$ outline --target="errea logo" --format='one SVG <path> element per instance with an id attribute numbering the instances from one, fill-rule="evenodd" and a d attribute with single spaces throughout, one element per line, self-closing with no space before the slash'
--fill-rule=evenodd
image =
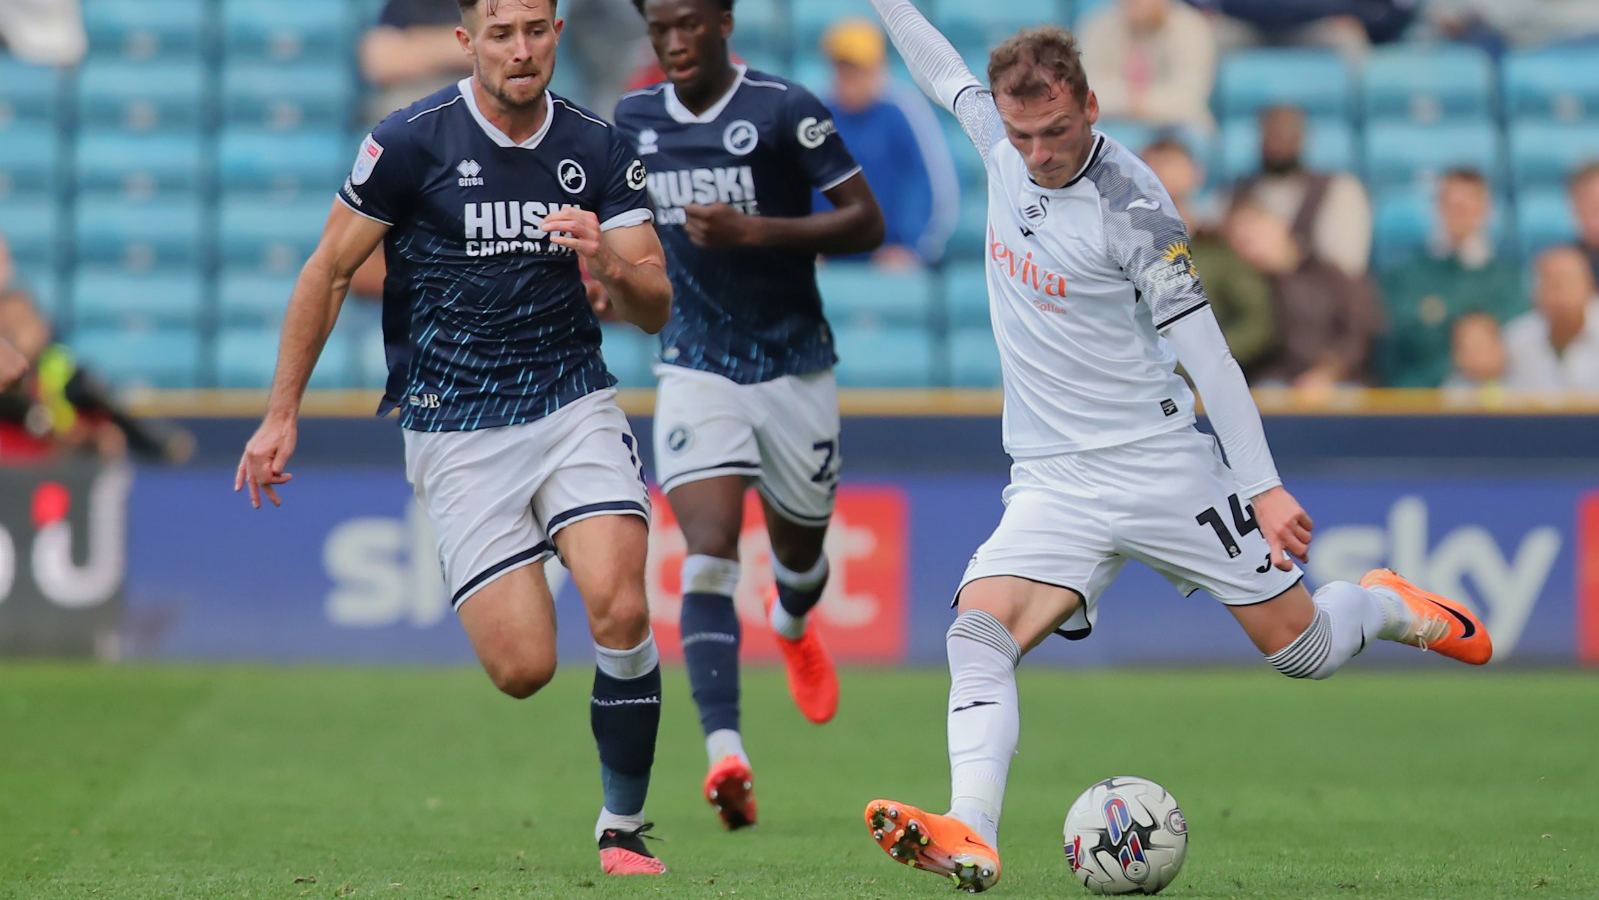
<path id="1" fill-rule="evenodd" d="M 476 160 L 468 159 L 462 161 L 456 168 L 461 176 L 457 183 L 462 187 L 484 186 L 484 180 L 481 176 L 482 168 Z"/>

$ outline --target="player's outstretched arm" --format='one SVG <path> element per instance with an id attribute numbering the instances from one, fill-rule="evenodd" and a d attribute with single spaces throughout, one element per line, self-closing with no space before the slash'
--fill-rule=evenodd
<path id="1" fill-rule="evenodd" d="M 559 210 L 545 218 L 542 229 L 550 233 L 552 242 L 572 249 L 586 262 L 589 273 L 603 285 L 611 303 L 624 320 L 651 334 L 659 333 L 669 318 L 672 290 L 666 271 L 664 250 L 652 225 L 647 223 L 602 230 L 597 216 L 588 210 L 572 207 Z"/>
<path id="2" fill-rule="evenodd" d="M 951 112 L 956 112 L 956 101 L 964 89 L 981 86 L 958 52 L 909 0 L 871 0 L 895 47 L 906 62 L 913 77 L 922 90 Z"/>
<path id="3" fill-rule="evenodd" d="M 287 483 L 293 476 L 284 470 L 296 444 L 298 414 L 306 386 L 319 354 L 333 328 L 355 270 L 373 253 L 390 226 L 356 213 L 341 201 L 334 202 L 318 246 L 302 269 L 289 302 L 282 329 L 277 363 L 264 420 L 246 446 L 236 474 L 235 492 L 248 486 L 252 506 L 260 509 L 262 493 L 276 506 L 282 505 L 274 486 Z"/>

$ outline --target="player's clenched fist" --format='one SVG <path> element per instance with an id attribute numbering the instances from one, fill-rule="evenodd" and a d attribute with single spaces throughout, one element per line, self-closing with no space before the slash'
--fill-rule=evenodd
<path id="1" fill-rule="evenodd" d="M 283 421 L 268 418 L 259 428 L 247 444 L 236 473 L 235 492 L 241 491 L 248 484 L 250 499 L 253 507 L 260 509 L 262 492 L 276 506 L 282 506 L 274 486 L 289 483 L 294 477 L 284 469 L 294 451 L 297 440 L 297 427 L 293 420 Z"/>
<path id="2" fill-rule="evenodd" d="M 684 208 L 685 218 L 684 229 L 692 241 L 697 245 L 710 248 L 730 248 L 744 245 L 749 238 L 751 217 L 738 211 L 727 203 L 718 203 L 710 205 L 690 204 Z"/>
<path id="3" fill-rule="evenodd" d="M 551 242 L 571 249 L 592 267 L 600 261 L 605 250 L 598 218 L 593 212 L 573 207 L 558 210 L 544 218 L 542 228 L 549 233 Z"/>

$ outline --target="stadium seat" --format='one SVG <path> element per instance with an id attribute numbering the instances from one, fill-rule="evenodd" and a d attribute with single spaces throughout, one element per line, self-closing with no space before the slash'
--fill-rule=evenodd
<path id="1" fill-rule="evenodd" d="M 86 0 L 83 5 L 84 23 L 93 59 L 121 57 L 129 60 L 172 59 L 197 56 L 204 42 L 207 3 L 203 0 Z"/>
<path id="2" fill-rule="evenodd" d="M 1356 172 L 1359 168 L 1356 137 L 1348 121 L 1342 117 L 1318 116 L 1307 120 L 1303 149 L 1306 164 L 1312 169 L 1331 172 Z M 1228 182 L 1258 173 L 1261 165 L 1261 147 L 1260 124 L 1257 117 L 1251 116 L 1225 120 L 1220 141 L 1219 181 Z"/>
<path id="3" fill-rule="evenodd" d="M 763 68 L 756 64 L 760 55 L 781 59 L 790 52 L 787 35 L 787 12 L 784 0 L 738 0 L 736 7 L 736 27 L 732 40 L 732 47 L 735 54 L 757 69 Z"/>
<path id="4" fill-rule="evenodd" d="M 933 18 L 937 26 L 963 54 L 985 54 L 1022 28 L 1047 23 L 1065 24 L 1069 19 L 1067 4 L 1051 0 L 1004 0 L 1004 2 L 942 2 L 936 5 Z"/>
<path id="5" fill-rule="evenodd" d="M 174 270 L 163 270 L 134 275 L 121 270 L 81 269 L 73 277 L 72 306 L 73 320 L 78 327 L 111 328 L 198 327 L 202 320 L 205 303 L 205 286 L 199 271 L 193 268 Z"/>
<path id="6" fill-rule="evenodd" d="M 946 268 L 943 281 L 946 300 L 947 320 L 950 330 L 971 327 L 986 330 L 990 327 L 989 304 L 985 263 L 978 261 L 952 264 Z"/>
<path id="7" fill-rule="evenodd" d="M 833 67 L 829 62 L 818 55 L 801 50 L 797 55 L 791 79 L 805 87 L 824 101 L 829 96 L 831 83 L 833 76 Z"/>
<path id="8" fill-rule="evenodd" d="M 287 65 L 260 63 L 232 64 L 224 66 L 222 77 L 222 108 L 225 121 L 228 125 L 261 126 L 278 130 L 292 130 L 304 128 L 343 128 L 354 109 L 356 81 L 353 73 L 343 61 L 332 63 L 303 62 Z"/>
<path id="9" fill-rule="evenodd" d="M 981 155 L 966 134 L 955 117 L 938 110 L 936 114 L 944 139 L 952 154 L 960 184 L 963 190 L 962 202 L 982 202 L 982 192 L 986 190 L 986 171 Z"/>
<path id="10" fill-rule="evenodd" d="M 1347 116 L 1350 112 L 1351 78 L 1347 64 L 1335 53 L 1303 49 L 1267 49 L 1242 51 L 1223 58 L 1218 73 L 1215 96 L 1220 113 L 1227 118 L 1256 115 L 1264 107 L 1287 105 L 1302 109 L 1309 115 Z"/>
<path id="11" fill-rule="evenodd" d="M 281 132 L 258 129 L 230 129 L 221 132 L 218 151 L 219 180 L 224 194 L 244 191 L 270 193 L 279 198 L 307 192 L 330 200 L 355 158 L 356 148 L 341 131 L 327 129 Z"/>
<path id="12" fill-rule="evenodd" d="M 277 360 L 279 334 L 276 328 L 224 328 L 216 339 L 217 380 L 218 387 L 240 389 L 263 389 L 270 386 Z M 354 382 L 352 357 L 348 335 L 336 329 L 323 348 L 308 384 L 315 389 L 331 389 L 348 387 Z"/>
<path id="13" fill-rule="evenodd" d="M 955 230 L 947 246 L 946 259 L 952 262 L 962 260 L 981 260 L 986 256 L 987 234 L 987 200 L 985 195 L 968 193 L 962 197 Z"/>
<path id="14" fill-rule="evenodd" d="M 1433 187 L 1408 186 L 1387 191 L 1374 199 L 1372 266 L 1378 269 L 1386 269 L 1406 262 L 1424 249 L 1437 230 L 1436 192 Z M 1504 251 L 1514 251 L 1511 232 L 1507 225 L 1511 208 L 1508 198 L 1499 195 L 1492 200 L 1495 216 L 1489 226 L 1489 237 Z"/>
<path id="15" fill-rule="evenodd" d="M 192 388 L 199 384 L 201 345 L 197 332 L 191 327 L 164 329 L 134 329 L 114 328 L 85 328 L 74 331 L 69 344 L 85 366 L 103 377 L 118 389 L 146 387 L 157 388 Z"/>
<path id="16" fill-rule="evenodd" d="M 1591 47 L 1509 52 L 1502 61 L 1502 87 L 1506 118 L 1540 118 L 1571 122 L 1599 118 L 1599 50 Z"/>
<path id="17" fill-rule="evenodd" d="M 16 123 L 51 125 L 59 121 L 62 111 L 63 80 L 58 69 L 30 64 L 7 54 L 0 54 L 0 126 Z"/>
<path id="18" fill-rule="evenodd" d="M 156 267 L 202 266 L 209 256 L 202 204 L 194 197 L 162 197 L 145 201 L 122 198 L 85 198 L 78 203 L 76 221 L 76 252 L 78 261 L 108 266 L 119 265 L 133 271 L 141 271 Z"/>
<path id="19" fill-rule="evenodd" d="M 918 272 L 882 272 L 865 263 L 833 262 L 819 268 L 817 279 L 827 317 L 833 324 L 853 327 L 892 326 L 928 327 L 932 310 L 932 285 L 929 276 Z"/>
<path id="20" fill-rule="evenodd" d="M 960 328 L 951 333 L 949 343 L 951 382 L 954 387 L 969 388 L 995 388 L 1001 386 L 1001 373 L 1000 360 L 994 336 L 989 328 Z"/>
<path id="21" fill-rule="evenodd" d="M 101 129 L 121 128 L 128 131 L 179 130 L 197 130 L 209 119 L 205 95 L 208 78 L 199 61 L 169 62 L 164 59 L 147 63 L 136 63 L 117 60 L 107 61 L 90 58 L 82 67 L 79 80 L 78 102 L 79 122 Z"/>
<path id="22" fill-rule="evenodd" d="M 1418 123 L 1429 123 L 1452 118 L 1481 118 L 1493 115 L 1495 82 L 1492 60 L 1482 50 L 1464 45 L 1411 46 L 1397 45 L 1376 51 L 1366 62 L 1361 77 L 1362 106 L 1367 120 L 1406 120 Z"/>
<path id="23" fill-rule="evenodd" d="M 1490 120 L 1463 120 L 1429 125 L 1389 122 L 1375 123 L 1367 131 L 1365 153 L 1365 171 L 1369 190 L 1375 191 L 1412 184 L 1425 184 L 1447 169 L 1462 166 L 1478 169 L 1496 187 L 1503 184 L 1499 129 Z"/>
<path id="24" fill-rule="evenodd" d="M 219 255 L 225 265 L 240 271 L 252 269 L 259 272 L 285 275 L 297 272 L 315 248 L 334 200 L 327 196 L 305 196 L 293 200 L 279 201 L 271 199 L 229 198 L 220 208 Z"/>
<path id="25" fill-rule="evenodd" d="M 609 324 L 602 326 L 602 355 L 609 370 L 617 379 L 621 388 L 654 388 L 655 378 L 652 369 L 659 356 L 659 342 L 657 338 L 629 325 Z"/>
<path id="26" fill-rule="evenodd" d="M 1515 121 L 1511 123 L 1509 133 L 1510 162 L 1513 180 L 1518 190 L 1564 186 L 1569 176 L 1586 163 L 1599 161 L 1599 119 L 1583 123 L 1570 123 Z"/>
<path id="27" fill-rule="evenodd" d="M 222 8 L 222 26 L 224 47 L 230 60 L 264 59 L 279 62 L 301 61 L 307 59 L 337 59 L 353 45 L 357 33 L 355 12 L 349 4 L 324 0 L 276 0 L 267 4 L 256 0 L 226 0 Z"/>
<path id="28" fill-rule="evenodd" d="M 140 197 L 162 194 L 186 194 L 202 192 L 212 183 L 200 135 L 186 132 L 137 134 L 92 131 L 83 133 L 75 144 L 77 183 L 79 192 L 102 195 L 115 194 Z"/>
<path id="29" fill-rule="evenodd" d="M 0 236 L 4 236 L 18 267 L 42 272 L 54 270 L 60 258 L 64 237 L 60 231 L 63 221 L 60 208 L 55 197 L 45 195 L 13 196 L 0 203 Z"/>
<path id="30" fill-rule="evenodd" d="M 49 124 L 30 123 L 8 126 L 0 123 L 0 203 L 7 203 L 18 197 L 53 197 L 58 187 L 61 167 L 61 149 L 57 130 Z"/>
<path id="31" fill-rule="evenodd" d="M 1564 190 L 1544 189 L 1523 192 L 1517 198 L 1517 237 L 1524 261 L 1531 262 L 1539 252 L 1553 245 L 1570 242 L 1576 239 L 1577 230 L 1569 198 Z"/>
<path id="32" fill-rule="evenodd" d="M 221 274 L 217 287 L 218 309 L 221 323 L 226 326 L 277 327 L 281 322 L 298 275 L 261 273 L 252 269 L 238 270 L 227 269 Z"/>
<path id="33" fill-rule="evenodd" d="M 924 328 L 854 328 L 840 327 L 835 331 L 835 347 L 840 360 L 837 370 L 838 383 L 844 387 L 912 388 L 932 385 L 935 363 L 935 346 L 930 332 Z"/>
<path id="34" fill-rule="evenodd" d="M 836 21 L 848 17 L 871 17 L 871 11 L 867 5 L 854 0 L 803 0 L 803 2 L 789 4 L 792 25 L 791 32 L 794 38 L 794 49 L 797 54 L 818 52 L 819 42 L 826 29 Z"/>

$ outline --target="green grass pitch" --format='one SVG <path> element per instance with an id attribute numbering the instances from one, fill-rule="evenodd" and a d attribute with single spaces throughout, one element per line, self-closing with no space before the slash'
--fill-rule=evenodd
<path id="1" fill-rule="evenodd" d="M 825 728 L 808 725 L 789 704 L 780 671 L 747 672 L 745 733 L 755 763 L 762 825 L 726 835 L 698 794 L 706 762 L 682 671 L 671 671 L 650 811 L 670 873 L 663 879 L 605 879 L 589 837 L 599 795 L 586 701 L 590 673 L 570 665 L 546 693 L 522 704 L 498 696 L 479 672 L 463 670 L 96 666 L 0 664 L 0 897 L 33 898 L 596 898 L 914 898 L 952 895 L 947 881 L 891 863 L 864 834 L 862 806 L 878 794 L 940 809 L 947 798 L 942 671 L 848 671 L 840 716 Z M 1002 843 L 1005 872 L 995 898 L 1086 897 L 1066 870 L 1059 845 L 1062 815 L 1081 788 L 1109 774 L 1143 774 L 1172 789 L 1192 826 L 1187 866 L 1166 896 L 1181 898 L 1591 898 L 1599 896 L 1599 683 L 1591 672 L 1513 673 L 1437 670 L 1433 673 L 1348 672 L 1324 684 L 1291 683 L 1267 671 L 1022 672 L 1023 734 L 1010 785 Z"/>

